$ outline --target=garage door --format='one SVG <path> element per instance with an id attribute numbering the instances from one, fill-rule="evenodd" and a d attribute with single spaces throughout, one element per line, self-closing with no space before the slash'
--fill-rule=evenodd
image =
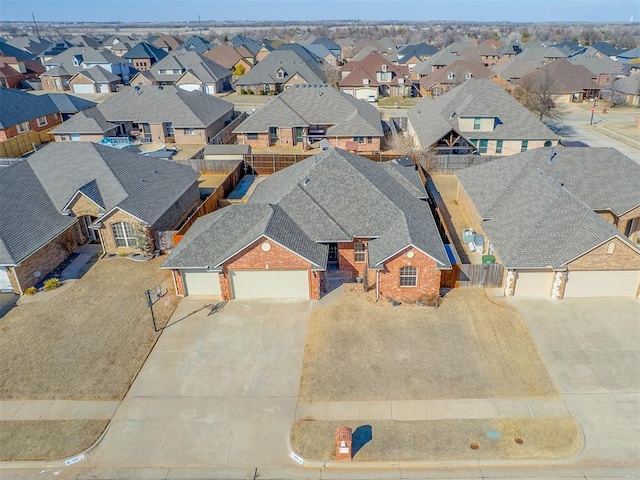
<path id="1" fill-rule="evenodd" d="M 74 93 L 95 93 L 95 89 L 93 84 L 75 84 L 74 83 L 73 88 Z"/>
<path id="2" fill-rule="evenodd" d="M 300 298 L 309 299 L 308 271 L 304 270 L 291 270 L 283 271 L 269 270 L 267 271 L 231 271 L 230 274 L 233 296 L 233 298 L 243 299 L 252 298 Z"/>
<path id="3" fill-rule="evenodd" d="M 634 270 L 626 271 L 568 271 L 567 280 L 564 297 L 635 297 L 640 283 L 640 271 Z"/>
<path id="4" fill-rule="evenodd" d="M 180 88 L 187 91 L 191 91 L 200 90 L 200 85 L 196 84 L 183 84 L 179 85 Z"/>
<path id="5" fill-rule="evenodd" d="M 0 267 L 0 292 L 11 292 L 12 288 L 8 273 L 8 271 L 6 267 Z"/>
<path id="6" fill-rule="evenodd" d="M 553 271 L 518 271 L 518 277 L 516 281 L 515 292 L 515 296 L 543 296 L 547 297 L 551 295 L 551 291 L 553 282 Z"/>
<path id="7" fill-rule="evenodd" d="M 187 295 L 220 295 L 220 289 L 218 273 L 214 272 L 198 271 L 183 271 L 183 276 Z"/>

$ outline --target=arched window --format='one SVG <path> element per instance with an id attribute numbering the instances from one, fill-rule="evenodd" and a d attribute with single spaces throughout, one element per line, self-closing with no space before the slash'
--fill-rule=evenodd
<path id="1" fill-rule="evenodd" d="M 417 267 L 407 266 L 400 269 L 400 287 L 410 287 L 417 286 Z"/>
<path id="2" fill-rule="evenodd" d="M 113 232 L 115 241 L 117 247 L 135 247 L 136 245 L 135 233 L 134 228 L 132 224 L 127 222 L 120 222 L 112 225 Z"/>

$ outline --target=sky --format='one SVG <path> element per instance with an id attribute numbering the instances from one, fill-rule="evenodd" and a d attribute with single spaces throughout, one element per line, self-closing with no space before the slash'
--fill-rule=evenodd
<path id="1" fill-rule="evenodd" d="M 254 21 L 337 20 L 354 19 L 379 21 L 394 20 L 435 21 L 433 20 L 540 22 L 557 21 L 596 22 L 619 22 L 640 21 L 640 0 L 399 0 L 176 0 L 0 0 L 0 21 L 30 21 L 32 12 L 38 21 L 139 21 L 146 22 L 169 21 L 181 22 L 202 20 L 231 21 L 249 20 Z"/>

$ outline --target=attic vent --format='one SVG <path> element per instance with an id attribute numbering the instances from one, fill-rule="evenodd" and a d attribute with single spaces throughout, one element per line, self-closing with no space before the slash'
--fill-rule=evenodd
<path id="1" fill-rule="evenodd" d="M 163 90 L 163 86 L 161 85 L 159 85 L 158 88 L 158 90 Z"/>
<path id="2" fill-rule="evenodd" d="M 310 179 L 305 177 L 303 180 L 303 186 L 305 186 L 305 187 L 310 183 Z"/>
<path id="3" fill-rule="evenodd" d="M 455 115 L 455 111 L 452 109 L 451 109 L 450 113 L 450 117 L 451 121 L 453 119 Z"/>

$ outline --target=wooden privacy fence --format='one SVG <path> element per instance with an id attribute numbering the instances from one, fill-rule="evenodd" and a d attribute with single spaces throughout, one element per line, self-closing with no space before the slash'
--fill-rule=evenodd
<path id="1" fill-rule="evenodd" d="M 37 131 L 29 131 L 4 141 L 0 142 L 0 157 L 9 158 L 17 158 L 34 151 L 34 143 L 36 147 L 54 139 L 47 131 L 35 132 Z"/>
<path id="2" fill-rule="evenodd" d="M 226 198 L 236 186 L 244 175 L 244 164 L 240 161 L 235 169 L 231 172 L 223 182 L 198 208 L 183 224 L 173 235 L 173 244 L 177 245 L 191 225 L 200 217 L 213 212 L 219 208 L 219 204 L 218 200 Z"/>
<path id="3" fill-rule="evenodd" d="M 245 161 L 250 168 L 258 175 L 269 175 L 288 167 L 316 154 L 314 153 L 285 154 L 271 153 L 269 154 L 253 154 L 245 155 Z M 386 162 L 400 157 L 394 154 L 374 153 L 359 153 L 358 155 L 373 161 L 380 162 Z"/>
<path id="4" fill-rule="evenodd" d="M 420 162 L 421 166 L 426 169 L 427 172 L 432 173 L 449 174 L 461 169 L 476 165 L 482 164 L 502 157 L 497 156 L 475 155 L 436 155 L 428 159 L 421 159 Z"/>
<path id="5" fill-rule="evenodd" d="M 441 286 L 445 288 L 466 288 L 479 287 L 494 288 L 501 287 L 503 283 L 504 271 L 504 266 L 500 264 L 454 264 L 452 270 L 445 270 L 441 271 Z"/>
<path id="6" fill-rule="evenodd" d="M 246 119 L 248 115 L 246 112 L 243 112 L 234 119 L 217 134 L 211 139 L 210 144 L 227 144 L 232 139 L 234 135 L 232 132 L 240 123 Z"/>
<path id="7" fill-rule="evenodd" d="M 189 166 L 200 173 L 229 174 L 235 171 L 239 164 L 243 164 L 243 160 L 216 160 L 200 158 L 194 158 L 186 160 L 173 160 L 174 162 Z"/>

